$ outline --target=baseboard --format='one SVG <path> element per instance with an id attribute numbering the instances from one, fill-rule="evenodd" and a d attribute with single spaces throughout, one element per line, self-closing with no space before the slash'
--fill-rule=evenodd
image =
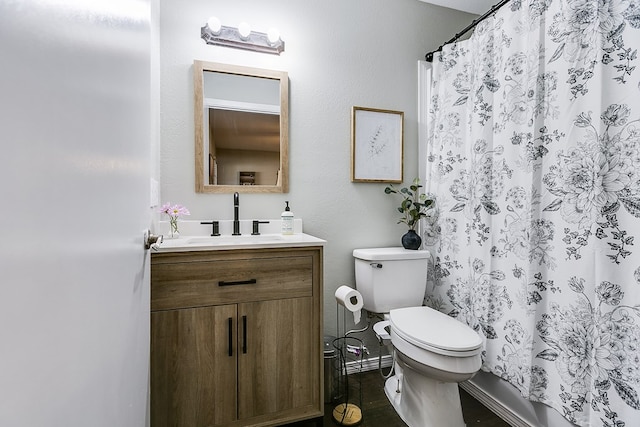
<path id="1" fill-rule="evenodd" d="M 502 419 L 512 427 L 535 427 L 509 409 L 493 396 L 484 391 L 476 385 L 469 381 L 466 381 L 459 384 L 460 387 L 479 402 L 490 410 Z"/>
<path id="2" fill-rule="evenodd" d="M 392 363 L 392 355 L 384 355 L 380 364 L 378 357 L 374 357 L 363 359 L 362 364 L 357 361 L 353 361 L 347 362 L 347 374 L 352 374 L 354 373 L 367 371 L 376 370 L 380 367 L 385 368 L 391 367 Z"/>

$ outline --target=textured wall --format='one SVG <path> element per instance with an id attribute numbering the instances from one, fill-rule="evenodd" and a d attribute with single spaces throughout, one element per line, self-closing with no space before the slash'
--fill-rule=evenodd
<path id="1" fill-rule="evenodd" d="M 232 219 L 232 195 L 195 194 L 194 189 L 194 154 L 192 62 L 196 59 L 288 71 L 290 80 L 290 193 L 281 195 L 241 195 L 241 219 L 278 218 L 287 199 L 296 217 L 303 218 L 305 232 L 328 240 L 325 250 L 325 330 L 335 334 L 336 305 L 332 295 L 340 284 L 354 285 L 352 250 L 359 247 L 398 246 L 405 226 L 396 224 L 395 200 L 383 193 L 384 184 L 350 183 L 350 142 L 351 106 L 360 106 L 405 111 L 405 147 L 404 170 L 405 182 L 410 182 L 418 174 L 417 83 L 417 61 L 470 22 L 475 16 L 411 0 L 334 0 L 318 1 L 274 0 L 267 2 L 256 0 L 213 1 L 209 0 L 161 0 L 161 201 L 186 204 L 191 211 L 191 219 Z M 287 50 L 279 56 L 205 45 L 200 38 L 200 28 L 211 14 L 217 16 L 224 25 L 236 26 L 242 21 L 250 22 L 254 30 L 266 32 L 271 25 L 279 28 Z"/>

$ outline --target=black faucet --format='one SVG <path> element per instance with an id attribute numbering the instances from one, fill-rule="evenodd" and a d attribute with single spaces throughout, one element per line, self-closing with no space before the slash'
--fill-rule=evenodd
<path id="1" fill-rule="evenodd" d="M 219 221 L 210 221 L 206 222 L 202 222 L 199 224 L 206 225 L 212 225 L 212 231 L 211 236 L 220 236 L 219 229 Z"/>
<path id="2" fill-rule="evenodd" d="M 233 236 L 237 236 L 241 235 L 240 231 L 239 212 L 239 193 L 235 191 L 234 196 L 234 210 L 233 231 Z"/>
<path id="3" fill-rule="evenodd" d="M 252 225 L 252 230 L 253 230 L 251 234 L 254 235 L 260 235 L 259 228 L 259 224 L 265 224 L 269 223 L 269 221 L 265 221 L 253 220 Z"/>

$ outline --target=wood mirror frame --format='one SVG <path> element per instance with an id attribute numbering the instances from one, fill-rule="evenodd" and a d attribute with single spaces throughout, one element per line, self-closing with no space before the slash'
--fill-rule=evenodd
<path id="1" fill-rule="evenodd" d="M 194 104 L 195 126 L 195 192 L 200 193 L 288 193 L 288 128 L 289 124 L 288 115 L 288 76 L 286 72 L 194 60 Z M 280 140 L 279 163 L 278 173 L 274 185 L 224 185 L 210 184 L 208 178 L 212 173 L 212 160 L 209 154 L 209 147 L 205 147 L 206 139 L 204 126 L 210 120 L 205 120 L 204 72 L 212 72 L 232 75 L 275 80 L 279 81 L 280 110 L 279 119 Z"/>

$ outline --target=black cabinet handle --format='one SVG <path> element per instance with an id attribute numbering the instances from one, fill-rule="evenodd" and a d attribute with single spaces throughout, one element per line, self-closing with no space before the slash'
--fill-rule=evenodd
<path id="1" fill-rule="evenodd" d="M 247 354 L 247 316 L 243 314 L 242 318 L 243 328 L 243 344 L 242 348 L 243 354 Z"/>
<path id="2" fill-rule="evenodd" d="M 248 279 L 250 280 L 230 281 L 220 281 L 218 282 L 218 286 L 231 286 L 240 285 L 255 284 L 257 283 L 257 279 Z"/>
<path id="3" fill-rule="evenodd" d="M 233 320 L 230 316 L 228 319 L 228 356 L 231 357 L 233 356 Z"/>

